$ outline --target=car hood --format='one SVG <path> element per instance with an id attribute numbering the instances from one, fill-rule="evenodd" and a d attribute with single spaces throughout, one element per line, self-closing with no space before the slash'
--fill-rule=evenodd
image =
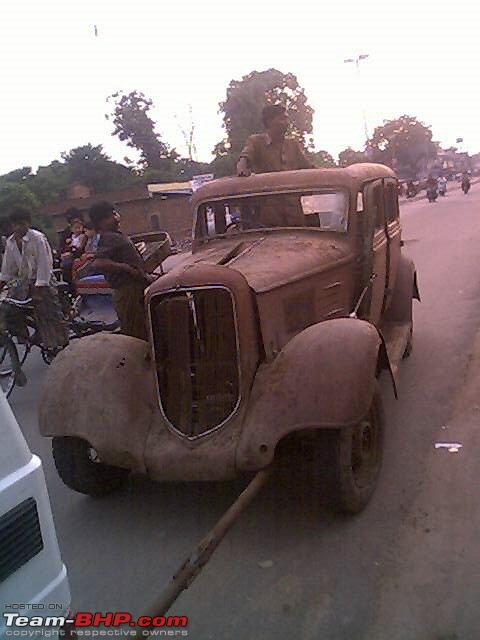
<path id="1" fill-rule="evenodd" d="M 259 293 L 267 291 L 323 270 L 332 264 L 347 258 L 351 252 L 351 246 L 348 238 L 335 233 L 301 230 L 295 232 L 289 231 L 260 232 L 241 234 L 236 234 L 230 238 L 216 239 L 185 258 L 176 268 L 169 272 L 168 279 L 173 278 L 196 266 L 207 265 L 221 265 L 239 272 L 245 277 L 252 289 Z"/>

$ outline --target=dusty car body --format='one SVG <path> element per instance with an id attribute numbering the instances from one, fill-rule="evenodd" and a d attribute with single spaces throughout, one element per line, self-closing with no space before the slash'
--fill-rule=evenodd
<path id="1" fill-rule="evenodd" d="M 74 489 L 88 493 L 101 493 L 121 482 L 132 469 L 158 480 L 221 480 L 271 465 L 282 442 L 293 436 L 328 435 L 316 446 L 330 450 L 327 463 L 341 509 L 355 512 L 364 507 L 373 492 L 381 462 L 383 416 L 377 381 L 382 369 L 388 369 L 395 379 L 400 361 L 411 349 L 413 297 L 419 298 L 414 264 L 402 254 L 397 185 L 394 173 L 383 165 L 362 164 L 343 169 L 311 169 L 215 180 L 201 187 L 193 196 L 193 250 L 179 266 L 157 280 L 146 292 L 150 344 L 122 335 L 95 335 L 69 347 L 56 358 L 45 384 L 40 411 L 41 434 L 53 437 L 54 456 L 61 478 Z M 73 375 L 76 392 L 70 394 Z"/>

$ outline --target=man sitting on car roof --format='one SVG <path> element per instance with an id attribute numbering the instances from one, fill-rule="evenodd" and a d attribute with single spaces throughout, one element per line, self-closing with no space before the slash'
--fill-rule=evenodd
<path id="1" fill-rule="evenodd" d="M 250 135 L 241 153 L 237 165 L 237 175 L 246 177 L 252 173 L 262 173 L 278 171 L 314 168 L 313 164 L 307 158 L 299 142 L 293 138 L 285 137 L 290 123 L 285 107 L 279 104 L 265 106 L 262 112 L 262 118 L 266 133 Z"/>

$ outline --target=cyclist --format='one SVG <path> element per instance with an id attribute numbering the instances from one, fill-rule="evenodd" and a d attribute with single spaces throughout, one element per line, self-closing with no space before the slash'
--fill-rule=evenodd
<path id="1" fill-rule="evenodd" d="M 54 353 L 68 344 L 68 329 L 62 314 L 52 269 L 53 265 L 51 249 L 45 235 L 39 231 L 31 228 L 32 218 L 29 209 L 18 208 L 8 217 L 13 233 L 7 240 L 0 275 L 0 290 L 7 286 L 11 297 L 23 300 L 31 296 L 34 307 L 37 332 L 32 338 L 32 343 L 41 343 L 46 350 Z M 5 319 L 5 308 L 2 312 L 3 319 L 14 334 L 22 338 L 28 338 L 28 331 L 23 314 L 17 314 L 12 318 Z"/>

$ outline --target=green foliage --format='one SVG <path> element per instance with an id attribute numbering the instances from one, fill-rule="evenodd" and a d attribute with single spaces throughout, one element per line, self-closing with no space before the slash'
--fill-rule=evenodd
<path id="1" fill-rule="evenodd" d="M 178 156 L 174 150 L 170 150 L 167 144 L 163 142 L 155 131 L 155 122 L 151 119 L 149 112 L 153 104 L 152 100 L 147 98 L 142 92 L 134 91 L 128 94 L 120 91 L 108 97 L 107 102 L 112 101 L 114 106 L 112 115 L 105 115 L 108 120 L 112 119 L 114 130 L 112 135 L 118 136 L 120 140 L 126 142 L 127 146 L 134 148 L 140 152 L 141 164 L 144 169 L 154 169 L 160 171 L 165 169 L 165 158 L 173 162 Z"/>
<path id="2" fill-rule="evenodd" d="M 331 154 L 324 150 L 321 150 L 317 152 L 312 152 L 308 153 L 308 157 L 315 166 L 319 168 L 332 168 L 336 166 L 336 164 Z"/>
<path id="3" fill-rule="evenodd" d="M 404 115 L 395 120 L 386 121 L 380 126 L 376 128 L 372 137 L 368 142 L 372 161 L 382 163 L 395 168 L 398 172 L 414 174 L 426 165 L 427 161 L 437 156 L 438 147 L 432 140 L 432 132 L 430 128 L 412 116 Z"/>
<path id="4" fill-rule="evenodd" d="M 37 198 L 25 184 L 6 181 L 0 182 L 0 215 L 3 217 L 7 217 L 15 207 L 25 207 L 35 213 L 39 208 L 40 204 Z"/>
<path id="5" fill-rule="evenodd" d="M 178 159 L 180 160 L 173 161 L 165 159 L 164 165 L 157 169 L 147 169 L 139 174 L 140 181 L 145 184 L 151 183 L 168 182 L 186 182 L 192 179 L 193 176 L 211 172 L 212 170 L 210 163 L 203 163 L 183 158 Z"/>
<path id="6" fill-rule="evenodd" d="M 61 154 L 66 172 L 66 176 L 69 183 L 78 182 L 92 189 L 94 193 L 99 193 L 117 189 L 130 183 L 135 179 L 134 175 L 128 167 L 113 161 L 104 153 L 101 145 L 95 146 L 89 144 Z"/>
<path id="7" fill-rule="evenodd" d="M 49 220 L 39 215 L 40 202 L 24 182 L 24 176 L 18 173 L 19 182 L 15 183 L 11 179 L 12 174 L 17 172 L 12 172 L 4 176 L 0 177 L 0 228 L 7 228 L 6 220 L 11 212 L 18 207 L 26 208 L 32 212 L 33 222 L 33 226 L 48 234 L 52 231 L 52 226 Z"/>
<path id="8" fill-rule="evenodd" d="M 340 167 L 345 167 L 349 166 L 353 164 L 367 162 L 369 161 L 366 154 L 364 152 L 353 150 L 350 146 L 338 154 L 339 156 L 338 163 Z"/>
<path id="9" fill-rule="evenodd" d="M 32 167 L 23 167 L 12 171 L 2 176 L 1 177 L 1 181 L 7 183 L 17 183 L 27 179 L 32 175 Z"/>
<path id="10" fill-rule="evenodd" d="M 128 167 L 113 161 L 104 153 L 101 145 L 95 146 L 88 144 L 61 154 L 62 161 L 54 160 L 50 165 L 38 167 L 37 174 L 33 174 L 30 167 L 25 167 L 11 172 L 0 177 L 0 189 L 4 188 L 5 195 L 0 202 L 0 206 L 27 206 L 34 211 L 41 205 L 47 202 L 57 201 L 65 197 L 68 187 L 75 182 L 79 182 L 90 188 L 93 192 L 98 193 L 116 189 L 125 186 L 138 179 Z"/>
<path id="11" fill-rule="evenodd" d="M 65 164 L 55 159 L 49 166 L 40 166 L 35 175 L 30 177 L 27 184 L 31 190 L 42 204 L 53 201 L 58 201 L 64 196 L 70 180 L 70 176 Z"/>
<path id="12" fill-rule="evenodd" d="M 296 76 L 291 73 L 285 74 L 275 69 L 270 69 L 262 72 L 254 71 L 239 80 L 232 80 L 227 88 L 226 100 L 219 105 L 222 114 L 227 137 L 224 141 L 217 144 L 214 150 L 216 158 L 213 163 L 216 175 L 226 175 L 225 171 L 233 172 L 236 160 L 246 140 L 251 134 L 258 133 L 264 130 L 261 115 L 263 107 L 267 104 L 279 103 L 285 106 L 289 114 L 291 125 L 289 134 L 297 138 L 304 146 L 306 141 L 306 135 L 312 133 L 312 123 L 313 109 L 308 105 L 304 89 L 299 86 Z"/>

